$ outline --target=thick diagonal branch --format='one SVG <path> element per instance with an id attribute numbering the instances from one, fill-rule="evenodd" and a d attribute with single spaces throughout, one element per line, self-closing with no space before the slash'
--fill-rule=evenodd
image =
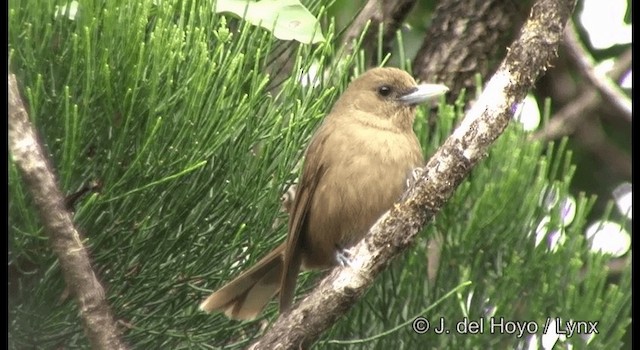
<path id="1" fill-rule="evenodd" d="M 255 349 L 290 349 L 307 348 L 357 301 L 372 284 L 374 280 L 389 264 L 391 260 L 413 245 L 416 236 L 443 206 L 476 163 L 487 153 L 489 148 L 508 125 L 517 104 L 522 100 L 539 76 L 549 65 L 554 58 L 566 23 L 575 6 L 575 0 L 539 0 L 533 6 L 528 20 L 522 29 L 516 41 L 511 45 L 505 58 L 479 98 L 466 115 L 461 124 L 432 157 L 428 163 L 421 178 L 408 191 L 401 202 L 380 218 L 363 240 L 353 248 L 352 253 L 356 257 L 349 268 L 335 268 L 318 286 L 288 313 L 281 315 L 270 330 L 250 348 Z"/>
<path id="2" fill-rule="evenodd" d="M 8 79 L 9 97 L 8 136 L 11 155 L 21 174 L 32 197 L 48 236 L 52 248 L 59 260 L 61 269 L 67 284 L 78 303 L 86 334 L 93 349 L 127 349 L 119 338 L 115 322 L 105 298 L 104 290 L 94 273 L 80 234 L 74 226 L 70 212 L 65 207 L 64 198 L 57 186 L 55 178 L 41 146 L 29 121 L 27 113 L 19 93 L 14 74 L 9 74 Z"/>

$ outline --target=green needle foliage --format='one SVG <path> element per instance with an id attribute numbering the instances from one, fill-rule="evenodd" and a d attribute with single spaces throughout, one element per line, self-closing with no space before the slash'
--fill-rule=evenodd
<path id="1" fill-rule="evenodd" d="M 200 300 L 261 257 L 285 238 L 286 215 L 280 211 L 279 197 L 298 174 L 302 152 L 311 133 L 348 82 L 351 69 L 364 70 L 355 58 L 338 58 L 332 25 L 324 34 L 326 42 L 310 46 L 291 43 L 292 75 L 274 89 L 267 68 L 274 66 L 274 52 L 282 52 L 283 45 L 269 31 L 214 12 L 211 3 L 194 1 L 146 1 L 79 1 L 76 12 L 63 4 L 14 1 L 9 3 L 10 70 L 17 74 L 30 117 L 46 146 L 64 193 L 71 194 L 93 179 L 103 184 L 99 192 L 86 196 L 75 204 L 75 217 L 127 343 L 138 349 L 242 348 L 258 337 L 277 313 L 273 302 L 259 321 L 241 323 L 197 310 Z M 574 170 L 563 143 L 550 146 L 528 141 L 526 133 L 513 124 L 404 257 L 393 263 L 362 301 L 318 342 L 320 348 L 513 348 L 531 341 L 530 335 L 489 334 L 488 319 L 492 316 L 511 321 L 532 321 L 538 324 L 537 340 L 548 317 L 599 322 L 598 332 L 588 343 L 593 348 L 618 348 L 630 319 L 630 267 L 615 284 L 608 281 L 607 257 L 591 253 L 584 237 L 585 219 L 595 199 L 579 193 L 575 220 L 563 229 L 564 243 L 552 248 L 544 241 L 536 246 L 536 230 L 543 217 L 550 214 L 550 227 L 560 227 L 559 204 L 545 205 L 548 192 L 565 199 Z M 9 161 L 9 270 L 10 274 L 9 341 L 10 348 L 87 348 L 76 306 L 66 290 L 61 274 L 15 166 Z M 462 105 L 439 105 L 437 117 L 421 108 L 415 127 L 428 156 L 442 143 L 462 116 Z M 435 324 L 442 316 L 451 330 L 450 335 L 416 334 L 410 324 L 419 315 Z M 456 335 L 454 323 L 466 317 L 472 320 L 487 319 L 484 335 Z M 439 268 L 428 278 L 428 264 L 434 264 L 427 248 L 441 241 Z M 299 81 L 312 64 L 327 73 L 305 87 Z M 321 273 L 304 273 L 299 293 L 312 288 Z M 586 347 L 585 337 L 573 336 L 559 344 Z M 319 0 L 304 4 L 316 15 L 321 12 Z"/>

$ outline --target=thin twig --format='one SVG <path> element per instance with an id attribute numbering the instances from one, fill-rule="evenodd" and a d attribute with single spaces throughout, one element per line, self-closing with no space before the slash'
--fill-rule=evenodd
<path id="1" fill-rule="evenodd" d="M 355 43 L 362 34 L 363 30 L 367 29 L 363 41 L 363 48 L 370 58 L 373 58 L 373 52 L 377 45 L 376 37 L 380 25 L 383 24 L 383 51 L 388 51 L 391 42 L 395 37 L 395 33 L 400 27 L 406 17 L 415 4 L 416 0 L 381 1 L 379 0 L 369 0 L 364 6 L 346 30 L 343 39 L 343 43 L 346 50 L 345 54 L 349 54 L 353 53 Z"/>
<path id="2" fill-rule="evenodd" d="M 45 229 L 49 236 L 49 241 L 59 260 L 61 269 L 67 285 L 71 290 L 79 306 L 81 316 L 84 323 L 85 332 L 93 349 L 127 349 L 120 339 L 110 308 L 105 299 L 105 293 L 92 268 L 80 233 L 74 226 L 70 212 L 66 209 L 63 195 L 57 186 L 55 177 L 33 129 L 18 90 L 16 78 L 12 73 L 8 75 L 9 98 L 8 135 L 11 155 L 32 197 Z"/>
<path id="3" fill-rule="evenodd" d="M 547 141 L 554 140 L 573 133 L 579 123 L 587 116 L 592 115 L 589 111 L 599 107 L 601 99 L 595 88 L 591 87 L 582 93 L 570 103 L 565 106 L 559 111 L 555 113 L 544 128 L 532 135 L 532 139 Z M 624 53 L 615 61 L 613 69 L 606 74 L 609 78 L 617 81 L 630 69 L 632 60 L 632 52 L 630 48 Z"/>
<path id="4" fill-rule="evenodd" d="M 596 72 L 594 60 L 582 43 L 579 38 L 574 24 L 572 20 L 565 31 L 564 40 L 564 46 L 575 64 L 581 73 L 591 84 L 605 99 L 609 103 L 618 109 L 621 116 L 630 122 L 632 119 L 632 108 L 631 101 L 609 77 L 600 75 Z"/>

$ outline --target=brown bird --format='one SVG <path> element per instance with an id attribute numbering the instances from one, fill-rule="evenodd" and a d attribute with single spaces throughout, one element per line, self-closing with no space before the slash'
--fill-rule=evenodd
<path id="1" fill-rule="evenodd" d="M 349 260 L 347 249 L 353 246 L 364 236 L 375 221 L 399 199 L 414 168 L 423 166 L 424 160 L 419 142 L 413 130 L 416 105 L 444 94 L 448 89 L 442 85 L 423 84 L 419 86 L 408 73 L 396 68 L 373 68 L 351 82 L 313 136 L 306 152 L 302 174 L 293 200 L 287 209 L 289 213 L 288 238 L 251 268 L 209 296 L 199 307 L 206 312 L 221 311 L 231 319 L 254 319 L 276 294 L 280 292 L 280 312 L 286 312 L 292 304 L 299 269 L 323 269 L 347 264 Z"/>

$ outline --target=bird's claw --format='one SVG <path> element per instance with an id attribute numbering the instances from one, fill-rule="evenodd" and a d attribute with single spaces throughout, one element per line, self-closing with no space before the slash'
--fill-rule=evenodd
<path id="1" fill-rule="evenodd" d="M 338 247 L 336 251 L 336 260 L 339 266 L 344 267 L 346 267 L 351 266 L 352 262 L 352 254 L 349 250 L 344 248 Z"/>
<path id="2" fill-rule="evenodd" d="M 424 171 L 424 168 L 420 167 L 416 167 L 410 171 L 410 173 L 406 180 L 406 188 L 409 188 L 417 182 L 417 181 L 422 175 Z"/>

